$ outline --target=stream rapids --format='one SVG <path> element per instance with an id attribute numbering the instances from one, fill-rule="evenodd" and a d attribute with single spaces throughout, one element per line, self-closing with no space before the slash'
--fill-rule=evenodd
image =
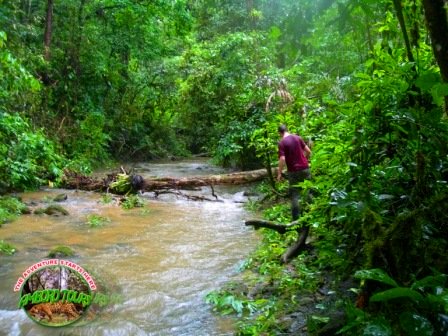
<path id="1" fill-rule="evenodd" d="M 241 187 L 215 187 L 214 193 L 219 196 L 220 202 L 195 202 L 180 196 L 167 194 L 156 197 L 150 193 L 143 194 L 146 206 L 126 211 L 115 202 L 105 204 L 100 193 L 55 189 L 45 189 L 20 195 L 27 204 L 41 204 L 62 193 L 67 194 L 67 200 L 60 204 L 69 212 L 69 216 L 24 215 L 15 221 L 3 225 L 0 229 L 0 240 L 4 240 L 18 248 L 13 256 L 0 255 L 0 335 L 195 335 L 232 335 L 234 330 L 232 319 L 217 316 L 205 301 L 206 294 L 238 276 L 241 265 L 260 240 L 252 229 L 243 226 L 249 214 L 241 203 L 248 200 Z M 65 258 L 87 269 L 97 282 L 107 289 L 116 298 L 89 323 L 60 328 L 46 327 L 32 321 L 18 305 L 20 293 L 13 291 L 14 286 L 21 275 L 29 266 L 46 258 L 49 251 L 57 245 L 66 245 L 74 250 L 75 256 Z M 135 172 L 145 177 L 158 176 L 183 176 L 220 173 L 224 171 L 202 160 L 162 163 L 143 163 L 134 165 Z M 109 221 L 100 227 L 92 227 L 86 222 L 92 214 L 104 217 Z M 195 193 L 211 197 L 211 188 L 205 187 Z"/>

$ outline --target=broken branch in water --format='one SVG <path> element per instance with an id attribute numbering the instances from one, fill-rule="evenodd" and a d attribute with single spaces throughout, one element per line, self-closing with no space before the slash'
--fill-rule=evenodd
<path id="1" fill-rule="evenodd" d="M 173 195 L 184 197 L 191 200 L 198 201 L 202 201 L 219 202 L 223 202 L 223 201 L 218 199 L 216 195 L 212 195 L 216 197 L 216 199 L 206 198 L 208 197 L 194 195 L 190 195 L 183 193 L 179 190 L 158 190 L 154 192 L 156 199 L 159 195 L 164 194 L 175 194 Z"/>

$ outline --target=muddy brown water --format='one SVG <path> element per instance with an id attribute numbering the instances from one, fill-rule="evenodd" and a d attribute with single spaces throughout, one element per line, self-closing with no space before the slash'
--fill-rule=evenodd
<path id="1" fill-rule="evenodd" d="M 232 335 L 234 330 L 233 319 L 216 316 L 205 302 L 205 295 L 209 292 L 218 289 L 225 283 L 239 276 L 238 268 L 260 240 L 253 230 L 244 226 L 244 220 L 254 215 L 247 212 L 240 202 L 245 200 L 240 187 L 218 187 L 215 192 L 223 202 L 195 202 L 173 195 L 161 195 L 156 200 L 151 193 L 145 193 L 145 207 L 125 210 L 115 203 L 104 204 L 99 193 L 68 190 L 44 190 L 22 194 L 26 202 L 47 200 L 62 192 L 69 196 L 62 204 L 69 212 L 68 216 L 53 217 L 45 215 L 24 215 L 14 222 L 3 225 L 0 229 L 0 238 L 14 245 L 18 251 L 14 256 L 0 256 L 0 335 Z M 117 302 L 108 306 L 90 324 L 74 327 L 54 328 L 44 327 L 30 320 L 22 309 L 18 309 L 19 293 L 12 291 L 16 281 L 29 266 L 44 259 L 50 250 L 57 245 L 68 245 L 76 252 L 76 256 L 65 258 L 85 268 L 116 295 Z M 219 173 L 223 171 L 201 160 L 169 163 L 135 164 L 135 171 L 145 176 L 181 176 Z M 93 213 L 110 219 L 103 227 L 91 228 L 86 221 Z M 204 188 L 198 193 L 212 198 L 210 188 Z"/>

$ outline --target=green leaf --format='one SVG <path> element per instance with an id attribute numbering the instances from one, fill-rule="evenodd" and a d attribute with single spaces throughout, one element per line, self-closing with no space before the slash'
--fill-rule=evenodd
<path id="1" fill-rule="evenodd" d="M 407 135 L 408 134 L 408 130 L 407 130 L 401 126 L 397 124 L 394 124 L 393 127 L 394 127 L 400 131 L 401 132 Z"/>
<path id="2" fill-rule="evenodd" d="M 0 31 L 0 48 L 3 47 L 4 43 L 7 39 L 7 36 L 5 32 L 4 31 Z"/>
<path id="3" fill-rule="evenodd" d="M 311 318 L 312 319 L 319 322 L 324 323 L 328 323 L 330 320 L 330 318 L 325 316 L 312 315 Z"/>
<path id="4" fill-rule="evenodd" d="M 392 335 L 392 331 L 390 326 L 388 325 L 387 321 L 380 319 L 382 320 L 376 320 L 372 322 L 367 325 L 363 332 L 363 336 L 390 336 Z"/>
<path id="5" fill-rule="evenodd" d="M 368 74 L 360 72 L 358 73 L 357 74 L 356 72 L 355 77 L 362 79 L 369 80 L 370 82 L 371 78 Z"/>
<path id="6" fill-rule="evenodd" d="M 444 83 L 438 83 L 431 88 L 431 93 L 436 104 L 441 105 L 443 102 L 443 98 L 446 96 L 448 96 L 448 84 Z"/>
<path id="7" fill-rule="evenodd" d="M 242 313 L 243 309 L 243 304 L 241 300 L 234 299 L 231 303 L 232 307 L 238 314 Z"/>
<path id="8" fill-rule="evenodd" d="M 387 301 L 393 299 L 404 298 L 408 298 L 416 302 L 420 302 L 424 299 L 422 295 L 415 291 L 409 288 L 399 287 L 398 288 L 394 288 L 374 294 L 370 299 L 371 302 L 378 302 Z"/>
<path id="9" fill-rule="evenodd" d="M 440 83 L 441 79 L 439 74 L 435 73 L 425 73 L 418 77 L 415 83 L 416 86 L 421 89 L 425 91 L 429 91 L 433 86 L 439 83 Z"/>
<path id="10" fill-rule="evenodd" d="M 428 276 L 422 279 L 415 282 L 411 287 L 411 289 L 418 289 L 427 287 L 432 288 L 440 287 L 444 287 L 447 281 L 447 275 L 443 274 L 439 274 L 441 275 L 432 276 Z"/>
<path id="11" fill-rule="evenodd" d="M 374 65 L 375 61 L 375 59 L 367 59 L 369 60 L 365 61 L 365 66 L 369 68 L 373 65 Z"/>
<path id="12" fill-rule="evenodd" d="M 408 336 L 432 336 L 434 332 L 434 329 L 432 325 L 429 320 L 424 317 L 414 313 L 409 312 L 405 312 L 400 315 L 400 324 L 403 329 Z"/>
<path id="13" fill-rule="evenodd" d="M 383 283 L 388 284 L 395 287 L 399 287 L 395 280 L 391 278 L 388 274 L 381 269 L 371 269 L 369 270 L 360 270 L 355 273 L 354 277 L 358 279 L 365 280 L 374 280 Z"/>
<path id="14" fill-rule="evenodd" d="M 272 26 L 270 30 L 269 36 L 273 41 L 277 41 L 280 36 L 282 35 L 282 33 L 279 27 L 275 26 Z"/>

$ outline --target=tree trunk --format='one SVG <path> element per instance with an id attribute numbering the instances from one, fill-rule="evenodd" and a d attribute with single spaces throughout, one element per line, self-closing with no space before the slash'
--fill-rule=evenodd
<path id="1" fill-rule="evenodd" d="M 204 186 L 224 185 L 222 184 L 233 185 L 244 184 L 259 181 L 265 178 L 267 175 L 266 169 L 259 169 L 261 170 L 248 171 L 226 174 L 202 176 L 195 176 L 180 178 L 172 177 L 150 178 L 144 179 L 140 190 L 145 191 L 153 191 L 171 189 L 189 189 Z M 72 172 L 66 172 L 63 183 L 63 187 L 70 189 L 76 189 L 94 191 L 105 191 L 109 189 L 109 185 L 114 179 L 114 175 L 109 175 L 108 178 L 100 179 L 89 177 Z"/>
<path id="2" fill-rule="evenodd" d="M 32 7 L 32 0 L 28 0 L 28 7 L 26 13 L 28 21 L 29 21 L 30 15 L 31 17 Z"/>
<path id="3" fill-rule="evenodd" d="M 435 57 L 440 69 L 442 79 L 444 83 L 448 83 L 448 14 L 446 8 L 448 5 L 448 0 L 423 0 L 423 4 L 427 26 L 430 34 L 432 47 Z M 448 112 L 448 94 L 445 98 L 445 112 Z"/>
<path id="4" fill-rule="evenodd" d="M 78 12 L 78 29 L 75 35 L 74 48 L 72 51 L 72 65 L 73 69 L 75 69 L 77 77 L 78 82 L 81 75 L 81 70 L 80 53 L 82 45 L 83 40 L 84 18 L 84 9 L 86 0 L 81 0 L 79 5 Z"/>
<path id="5" fill-rule="evenodd" d="M 271 162 L 269 149 L 267 143 L 268 136 L 268 132 L 265 130 L 264 136 L 266 145 L 265 144 L 266 155 L 265 153 L 266 163 L 266 172 L 267 172 L 270 184 L 273 190 L 277 192 L 277 190 L 273 174 L 272 173 L 272 167 Z"/>
<path id="6" fill-rule="evenodd" d="M 264 168 L 259 170 L 249 171 L 226 174 L 219 175 L 199 176 L 186 177 L 182 178 L 169 177 L 150 179 L 145 179 L 145 191 L 150 191 L 158 189 L 179 189 L 204 186 L 213 185 L 219 185 L 226 184 L 235 185 L 249 183 L 259 181 L 263 179 L 267 176 L 267 172 Z"/>
<path id="7" fill-rule="evenodd" d="M 430 35 L 434 54 L 441 71 L 441 74 L 443 81 L 448 83 L 448 27 L 447 10 L 445 9 L 446 1 L 442 0 L 423 0 L 426 22 Z"/>
<path id="8" fill-rule="evenodd" d="M 407 54 L 409 62 L 415 62 L 412 51 L 412 49 L 408 33 L 407 32 L 406 26 L 403 13 L 403 9 L 401 4 L 401 0 L 393 0 L 394 5 L 397 15 L 402 32 L 407 52 Z"/>
<path id="9" fill-rule="evenodd" d="M 53 0 L 48 0 L 47 3 L 46 19 L 44 37 L 44 59 L 49 62 L 51 53 L 50 50 L 52 32 L 53 10 Z"/>

